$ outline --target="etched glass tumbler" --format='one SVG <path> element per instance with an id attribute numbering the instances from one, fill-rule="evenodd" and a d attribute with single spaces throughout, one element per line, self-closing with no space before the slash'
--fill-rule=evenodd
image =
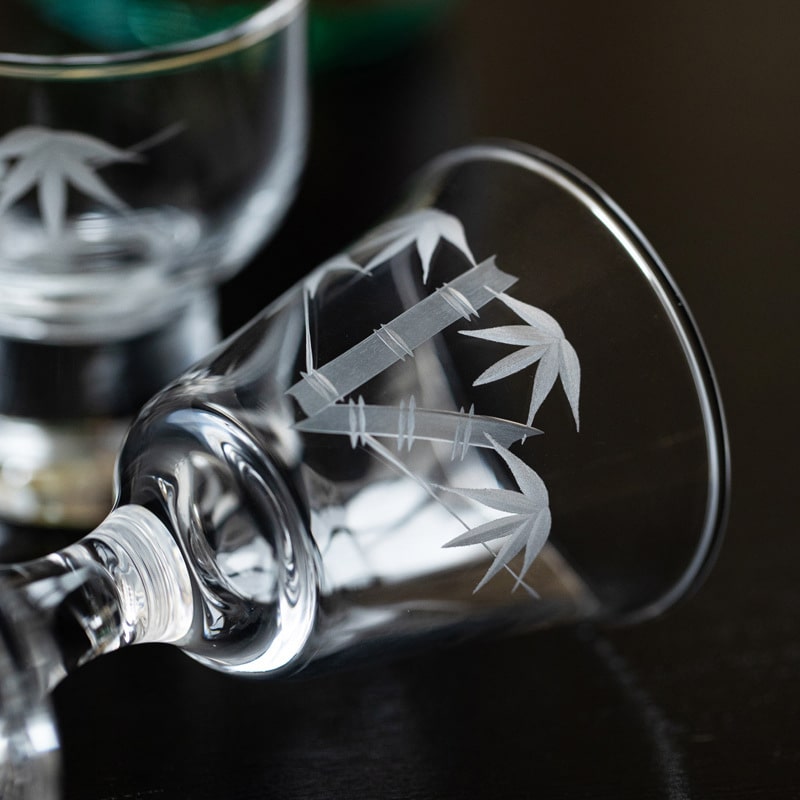
<path id="1" fill-rule="evenodd" d="M 174 3 L 143 3 L 124 0 L 95 4 L 14 0 L 0 8 L 0 358 L 4 382 L 0 392 L 0 518 L 33 524 L 90 528 L 111 508 L 113 459 L 125 429 L 144 401 L 219 341 L 215 287 L 238 271 L 273 232 L 293 196 L 305 156 L 307 120 L 305 0 L 276 0 L 234 6 L 209 0 Z"/>
<path id="2" fill-rule="evenodd" d="M 401 646 L 589 620 L 634 621 L 657 615 L 685 594 L 709 565 L 723 524 L 727 491 L 726 432 L 711 369 L 685 305 L 658 258 L 624 215 L 588 180 L 549 155 L 518 145 L 488 142 L 445 154 L 419 175 L 404 206 L 351 247 L 325 263 L 148 403 L 129 431 L 118 461 L 118 504 L 96 530 L 58 554 L 5 569 L 5 580 L 53 635 L 55 656 L 33 670 L 43 691 L 92 657 L 135 642 L 171 642 L 202 663 L 231 674 L 281 676 L 313 664 L 392 653 Z"/>

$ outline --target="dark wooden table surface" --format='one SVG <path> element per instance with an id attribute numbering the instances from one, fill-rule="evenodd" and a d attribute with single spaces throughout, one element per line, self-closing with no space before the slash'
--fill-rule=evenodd
<path id="1" fill-rule="evenodd" d="M 798 528 L 797 322 L 800 280 L 798 185 L 800 181 L 800 5 L 794 0 L 696 0 L 538 3 L 533 0 L 468 0 L 457 5 L 441 26 L 406 49 L 371 64 L 316 71 L 313 80 L 314 121 L 308 165 L 299 196 L 281 231 L 250 266 L 223 289 L 224 324 L 232 330 L 255 313 L 278 291 L 371 225 L 394 202 L 405 179 L 435 153 L 486 136 L 512 137 L 545 149 L 570 162 L 602 186 L 632 217 L 662 256 L 695 314 L 716 368 L 729 420 L 734 471 L 730 522 L 719 560 L 703 587 L 665 617 L 626 629 L 562 629 L 509 640 L 485 642 L 296 681 L 268 683 L 222 677 L 198 666 L 173 648 L 149 645 L 106 657 L 82 669 L 56 689 L 55 701 L 63 744 L 66 798 L 77 800 L 151 798 L 204 800 L 415 798 L 705 798 L 781 800 L 800 796 L 800 532 Z"/>

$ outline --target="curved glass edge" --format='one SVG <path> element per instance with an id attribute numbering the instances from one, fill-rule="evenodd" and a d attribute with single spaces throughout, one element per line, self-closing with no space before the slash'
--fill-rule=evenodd
<path id="1" fill-rule="evenodd" d="M 659 616 L 677 602 L 685 599 L 702 584 L 716 560 L 729 514 L 730 496 L 730 447 L 725 414 L 716 377 L 706 347 L 694 318 L 679 288 L 653 247 L 625 212 L 595 183 L 571 165 L 546 151 L 512 139 L 487 139 L 446 153 L 432 161 L 425 170 L 428 175 L 444 171 L 466 161 L 485 160 L 500 161 L 529 170 L 555 183 L 584 205 L 606 225 L 647 279 L 670 319 L 686 356 L 699 399 L 706 438 L 709 469 L 705 521 L 693 556 L 680 579 L 664 594 L 642 607 L 602 622 L 617 626 L 633 624 Z"/>
<path id="2" fill-rule="evenodd" d="M 57 56 L 34 55 L 0 52 L 0 77 L 58 80 L 81 80 L 156 73 L 224 56 L 242 50 L 268 38 L 289 26 L 296 18 L 305 13 L 309 0 L 273 0 L 257 12 L 230 27 L 201 37 L 159 47 L 138 49 L 113 53 L 85 54 L 73 54 Z"/>

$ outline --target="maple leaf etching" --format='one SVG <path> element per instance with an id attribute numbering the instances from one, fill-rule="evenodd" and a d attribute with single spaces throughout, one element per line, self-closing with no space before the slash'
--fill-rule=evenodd
<path id="1" fill-rule="evenodd" d="M 456 217 L 436 209 L 427 208 L 397 217 L 378 227 L 357 245 L 361 248 L 380 248 L 364 267 L 369 270 L 393 257 L 411 244 L 415 244 L 422 264 L 423 282 L 427 282 L 432 257 L 440 241 L 445 240 L 454 245 L 474 266 L 476 262 L 467 242 L 462 224 Z"/>
<path id="2" fill-rule="evenodd" d="M 128 208 L 95 173 L 98 168 L 114 162 L 136 162 L 142 159 L 138 153 L 117 148 L 89 135 L 74 131 L 56 131 L 37 126 L 26 126 L 15 130 L 0 139 L 0 163 L 7 163 L 5 170 L 0 170 L 0 216 L 32 188 L 37 187 L 40 211 L 44 226 L 49 235 L 56 236 L 62 229 L 66 215 L 67 191 L 69 184 L 88 196 L 118 211 Z"/>
<path id="3" fill-rule="evenodd" d="M 502 379 L 538 362 L 526 425 L 530 426 L 536 413 L 559 377 L 570 405 L 577 429 L 579 425 L 580 362 L 573 346 L 568 342 L 562 329 L 553 317 L 540 309 L 502 293 L 497 293 L 496 297 L 519 316 L 527 325 L 510 325 L 478 330 L 460 330 L 461 334 L 499 343 L 514 345 L 523 348 L 499 360 L 486 370 L 472 384 L 476 386 Z"/>
<path id="4" fill-rule="evenodd" d="M 493 488 L 475 489 L 440 487 L 445 491 L 454 493 L 505 513 L 505 515 L 471 529 L 446 543 L 443 547 L 458 547 L 479 544 L 486 546 L 491 542 L 501 539 L 505 540 L 497 553 L 491 566 L 473 591 L 477 592 L 510 563 L 524 548 L 525 552 L 522 567 L 518 573 L 515 589 L 521 584 L 522 580 L 546 542 L 551 528 L 551 516 L 548 493 L 545 484 L 537 473 L 521 459 L 487 435 L 492 446 L 505 462 L 518 485 L 519 491 L 509 489 Z"/>

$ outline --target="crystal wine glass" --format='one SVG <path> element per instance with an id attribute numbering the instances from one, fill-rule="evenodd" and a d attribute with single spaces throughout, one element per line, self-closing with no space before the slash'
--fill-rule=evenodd
<path id="1" fill-rule="evenodd" d="M 87 660 L 132 643 L 170 642 L 206 665 L 231 674 L 282 676 L 314 663 L 393 652 L 401 645 L 590 620 L 634 621 L 659 614 L 695 585 L 716 548 L 727 502 L 726 432 L 712 372 L 688 310 L 658 258 L 624 214 L 590 181 L 552 156 L 515 143 L 485 142 L 445 154 L 421 172 L 396 212 L 341 254 L 327 261 L 148 403 L 130 430 L 118 460 L 116 507 L 95 531 L 60 552 L 4 570 L 6 584 L 52 639 L 51 655 L 30 671 L 43 693 Z"/>
<path id="2" fill-rule="evenodd" d="M 0 7 L 0 286 L 0 359 L 5 367 L 0 399 L 0 517 L 10 522 L 89 529 L 106 514 L 112 503 L 113 460 L 133 415 L 152 394 L 219 343 L 215 287 L 236 273 L 274 231 L 295 192 L 307 149 L 306 0 L 282 0 L 229 4 L 213 0 L 147 3 L 128 1 L 52 3 L 44 0 L 11 0 Z"/>

